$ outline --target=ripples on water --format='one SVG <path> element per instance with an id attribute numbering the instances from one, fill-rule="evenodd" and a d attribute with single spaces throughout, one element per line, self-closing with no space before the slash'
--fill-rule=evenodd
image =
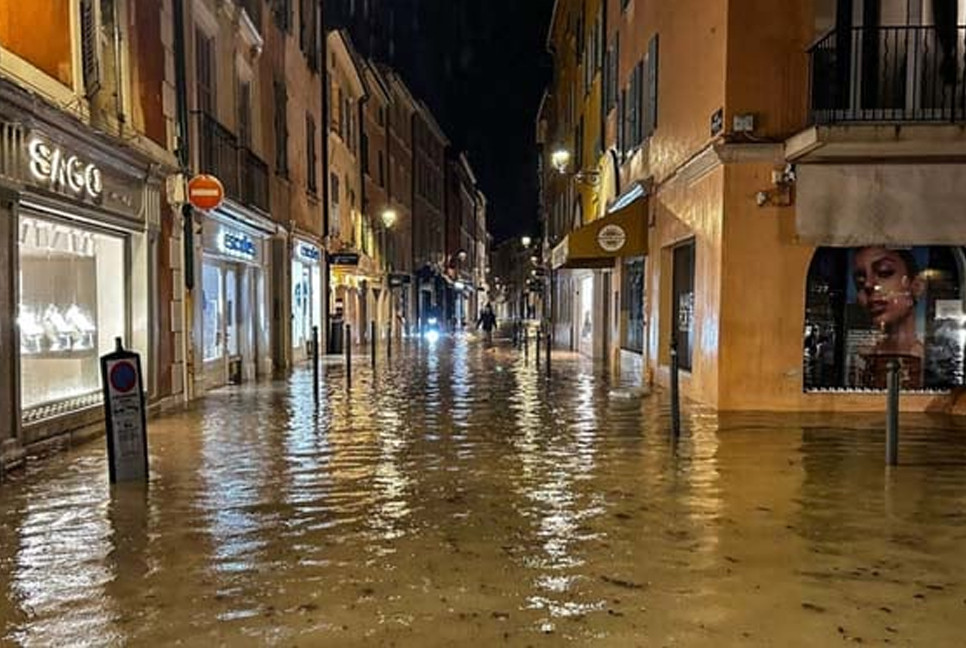
<path id="1" fill-rule="evenodd" d="M 124 644 L 438 645 L 461 643 L 648 645 L 824 645 L 844 639 L 958 647 L 966 605 L 966 443 L 957 423 L 923 417 L 905 417 L 901 469 L 887 473 L 882 466 L 882 440 L 877 419 L 719 415 L 688 411 L 686 433 L 676 444 L 667 437 L 667 413 L 657 398 L 641 402 L 610 398 L 607 378 L 585 361 L 559 358 L 552 382 L 508 349 L 491 351 L 463 342 L 410 349 L 374 377 L 360 358 L 351 395 L 345 390 L 341 366 L 325 365 L 321 404 L 314 406 L 310 372 L 298 371 L 287 381 L 220 390 L 189 411 L 151 424 L 152 478 L 149 488 L 108 489 L 101 441 L 33 466 L 0 489 L 0 639 L 25 645 Z"/>

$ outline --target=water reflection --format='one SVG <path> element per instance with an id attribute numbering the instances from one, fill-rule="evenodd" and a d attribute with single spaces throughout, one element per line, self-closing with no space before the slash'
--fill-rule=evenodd
<path id="1" fill-rule="evenodd" d="M 0 491 L 0 641 L 29 645 L 205 643 L 311 645 L 535 644 L 546 633 L 550 643 L 624 645 L 829 645 L 844 638 L 878 646 L 900 637 L 914 645 L 956 646 L 966 577 L 966 435 L 956 422 L 905 416 L 901 469 L 883 471 L 880 422 L 873 419 L 718 415 L 694 409 L 685 411 L 685 434 L 674 444 L 667 434 L 668 410 L 659 396 L 640 402 L 611 398 L 606 375 L 584 361 L 560 355 L 549 383 L 541 368 L 507 348 L 485 351 L 468 339 L 402 347 L 373 374 L 367 363 L 357 363 L 351 392 L 338 363 L 324 366 L 319 405 L 314 404 L 310 372 L 299 371 L 286 381 L 221 390 L 182 414 L 151 424 L 152 480 L 148 490 L 109 489 L 100 441 L 34 466 Z"/>

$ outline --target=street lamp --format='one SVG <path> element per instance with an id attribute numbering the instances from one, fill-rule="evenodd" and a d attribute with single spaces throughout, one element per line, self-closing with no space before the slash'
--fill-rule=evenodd
<path id="1" fill-rule="evenodd" d="M 521 237 L 521 243 L 525 248 L 529 248 L 532 242 L 532 240 L 530 236 L 525 236 Z"/>
<path id="2" fill-rule="evenodd" d="M 571 155 L 569 151 L 565 149 L 558 149 L 551 154 L 551 165 L 561 174 L 565 174 L 571 158 Z"/>
<path id="3" fill-rule="evenodd" d="M 393 227 L 397 220 L 398 216 L 395 210 L 387 209 L 382 212 L 381 216 L 384 226 L 388 229 Z"/>
<path id="4" fill-rule="evenodd" d="M 551 165 L 557 170 L 560 175 L 572 176 L 578 182 L 587 185 L 595 186 L 599 184 L 600 180 L 600 172 L 596 170 L 587 170 L 579 169 L 574 172 L 569 172 L 568 170 L 572 157 L 571 152 L 563 148 L 554 151 L 551 155 Z"/>

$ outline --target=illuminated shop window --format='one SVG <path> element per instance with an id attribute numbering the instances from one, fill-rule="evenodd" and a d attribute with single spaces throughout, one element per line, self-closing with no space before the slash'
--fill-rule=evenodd
<path id="1" fill-rule="evenodd" d="M 897 359 L 901 365 L 900 381 L 905 390 L 945 390 L 964 384 L 964 344 L 966 340 L 966 318 L 963 307 L 963 283 L 964 255 L 962 249 L 946 247 L 900 247 L 868 246 L 859 248 L 821 248 L 815 254 L 808 274 L 804 339 L 804 386 L 807 391 L 845 389 L 856 390 L 885 389 L 888 361 Z"/>
<path id="2" fill-rule="evenodd" d="M 100 391 L 99 356 L 113 351 L 115 337 L 125 337 L 127 315 L 125 241 L 122 237 L 26 215 L 19 219 L 19 287 L 20 299 L 18 317 L 21 359 L 21 402 L 26 416 L 31 408 L 96 393 Z"/>

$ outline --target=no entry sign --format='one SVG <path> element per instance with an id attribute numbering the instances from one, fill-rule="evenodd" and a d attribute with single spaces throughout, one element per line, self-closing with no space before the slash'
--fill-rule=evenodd
<path id="1" fill-rule="evenodd" d="M 148 477 L 148 465 L 146 431 L 146 415 L 141 376 L 140 358 L 138 354 L 123 350 L 120 338 L 118 338 L 116 351 L 101 358 L 101 369 L 104 397 L 110 479 L 112 483 L 128 481 L 146 481 Z"/>
<path id="2" fill-rule="evenodd" d="M 188 184 L 188 197 L 189 201 L 195 208 L 206 211 L 216 209 L 222 202 L 224 198 L 224 189 L 222 184 L 218 178 L 212 175 L 205 174 L 201 174 L 193 177 Z"/>

